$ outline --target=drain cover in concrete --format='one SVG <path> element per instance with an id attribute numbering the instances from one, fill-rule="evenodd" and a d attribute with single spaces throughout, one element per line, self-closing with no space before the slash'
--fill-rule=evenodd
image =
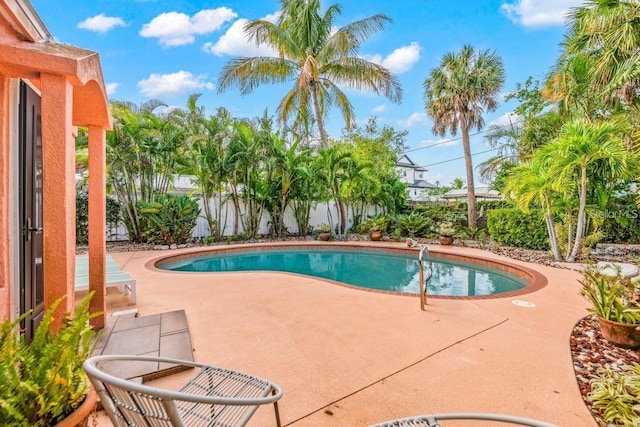
<path id="1" fill-rule="evenodd" d="M 512 303 L 518 306 L 522 307 L 531 308 L 535 308 L 536 306 L 534 303 L 522 300 L 512 300 Z"/>

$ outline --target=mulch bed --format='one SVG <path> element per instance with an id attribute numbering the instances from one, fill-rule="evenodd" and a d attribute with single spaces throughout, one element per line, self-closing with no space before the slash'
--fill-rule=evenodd
<path id="1" fill-rule="evenodd" d="M 607 426 L 599 412 L 593 409 L 587 396 L 591 391 L 590 381 L 598 377 L 597 372 L 599 368 L 606 367 L 619 371 L 627 371 L 633 363 L 640 363 L 640 351 L 630 350 L 615 346 L 601 336 L 599 325 L 595 315 L 590 315 L 579 321 L 575 326 L 570 339 L 570 345 L 574 369 L 579 388 L 585 403 L 600 426 Z"/>

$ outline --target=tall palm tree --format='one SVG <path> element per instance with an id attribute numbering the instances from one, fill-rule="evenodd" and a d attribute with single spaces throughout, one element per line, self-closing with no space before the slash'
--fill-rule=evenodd
<path id="1" fill-rule="evenodd" d="M 558 141 L 543 148 L 541 154 L 550 160 L 550 172 L 556 184 L 556 189 L 565 188 L 564 181 L 574 178 L 579 189 L 579 205 L 575 239 L 567 261 L 573 262 L 580 250 L 586 223 L 587 194 L 590 177 L 596 177 L 614 183 L 620 180 L 632 178 L 638 171 L 638 165 L 636 156 L 627 150 L 620 128 L 613 123 L 605 122 L 598 124 L 591 124 L 584 120 L 576 120 L 565 125 L 562 130 Z"/>
<path id="2" fill-rule="evenodd" d="M 472 47 L 467 45 L 458 53 L 446 53 L 438 67 L 432 70 L 424 82 L 425 109 L 434 122 L 432 131 L 443 137 L 448 131 L 454 136 L 461 129 L 467 178 L 468 206 L 468 227 L 476 227 L 475 191 L 472 160 L 470 147 L 469 132 L 474 127 L 480 130 L 484 125 L 482 114 L 486 111 L 495 111 L 498 105 L 497 98 L 505 80 L 505 75 L 502 60 L 498 55 L 487 50 L 476 52 Z"/>
<path id="3" fill-rule="evenodd" d="M 381 94 L 395 102 L 400 102 L 402 95 L 401 87 L 396 77 L 383 66 L 370 62 L 358 56 L 360 45 L 377 32 L 381 31 L 390 20 L 386 15 L 378 14 L 356 21 L 336 30 L 334 26 L 335 18 L 342 12 L 338 4 L 330 5 L 322 15 L 319 0 L 281 0 L 281 14 L 276 24 L 262 19 L 251 21 L 244 27 L 249 39 L 259 45 L 268 45 L 278 52 L 279 57 L 246 57 L 231 59 L 223 68 L 218 78 L 218 90 L 223 91 L 236 85 L 243 95 L 250 93 L 258 86 L 264 83 L 280 83 L 293 82 L 293 87 L 280 102 L 277 112 L 279 121 L 285 124 L 291 117 L 297 121 L 313 112 L 323 146 L 328 147 L 328 138 L 324 124 L 324 118 L 332 105 L 339 108 L 349 129 L 354 123 L 353 108 L 348 98 L 339 86 Z"/>

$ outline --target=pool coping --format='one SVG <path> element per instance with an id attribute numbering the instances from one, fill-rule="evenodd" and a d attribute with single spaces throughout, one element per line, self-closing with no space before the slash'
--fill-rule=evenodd
<path id="1" fill-rule="evenodd" d="M 240 252 L 249 249 L 258 250 L 262 248 L 276 249 L 283 248 L 322 249 L 340 248 L 374 252 L 389 252 L 403 254 L 413 253 L 418 254 L 420 247 L 400 247 L 396 244 L 389 244 L 377 242 L 338 242 L 292 241 L 290 242 L 269 242 L 238 244 L 226 246 L 212 246 L 189 249 L 176 253 L 160 255 L 149 260 L 144 265 L 145 269 L 159 273 L 184 275 L 189 274 L 212 274 L 208 272 L 184 272 L 161 269 L 157 266 L 167 262 L 211 254 L 219 254 Z M 466 262 L 516 275 L 530 284 L 520 289 L 496 294 L 469 296 L 435 295 L 427 294 L 427 298 L 459 300 L 477 300 L 511 298 L 539 291 L 549 283 L 547 277 L 541 273 L 529 267 L 500 259 L 488 258 L 458 254 L 454 252 L 456 246 L 448 247 L 445 251 L 437 245 L 427 245 L 430 254 L 441 259 Z M 290 275 L 300 277 L 309 277 L 336 285 L 356 290 L 390 295 L 415 297 L 420 294 L 415 293 L 379 290 L 353 285 L 320 277 L 280 271 L 249 271 L 245 273 L 269 272 L 269 273 Z M 236 274 L 239 272 L 216 272 L 216 274 Z"/>

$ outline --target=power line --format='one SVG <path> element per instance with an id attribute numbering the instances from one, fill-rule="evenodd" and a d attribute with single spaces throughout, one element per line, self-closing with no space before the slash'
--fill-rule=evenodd
<path id="1" fill-rule="evenodd" d="M 463 156 L 455 158 L 454 158 L 434 163 L 420 166 L 421 168 L 425 168 L 431 166 L 447 163 L 454 161 L 460 160 L 466 158 Z M 472 157 L 478 155 L 483 154 L 494 151 L 498 150 L 502 147 L 499 147 L 491 149 L 471 154 Z"/>
<path id="2" fill-rule="evenodd" d="M 455 138 L 447 139 L 436 143 L 425 146 L 419 147 L 405 151 L 403 154 L 406 154 L 425 149 L 434 147 L 440 145 L 450 143 L 450 142 L 462 140 L 462 137 L 457 137 Z M 489 130 L 493 130 L 497 128 L 500 129 L 505 128 L 524 123 L 524 120 L 516 122 L 498 126 L 496 125 L 469 135 L 470 137 L 479 135 L 488 132 Z"/>

